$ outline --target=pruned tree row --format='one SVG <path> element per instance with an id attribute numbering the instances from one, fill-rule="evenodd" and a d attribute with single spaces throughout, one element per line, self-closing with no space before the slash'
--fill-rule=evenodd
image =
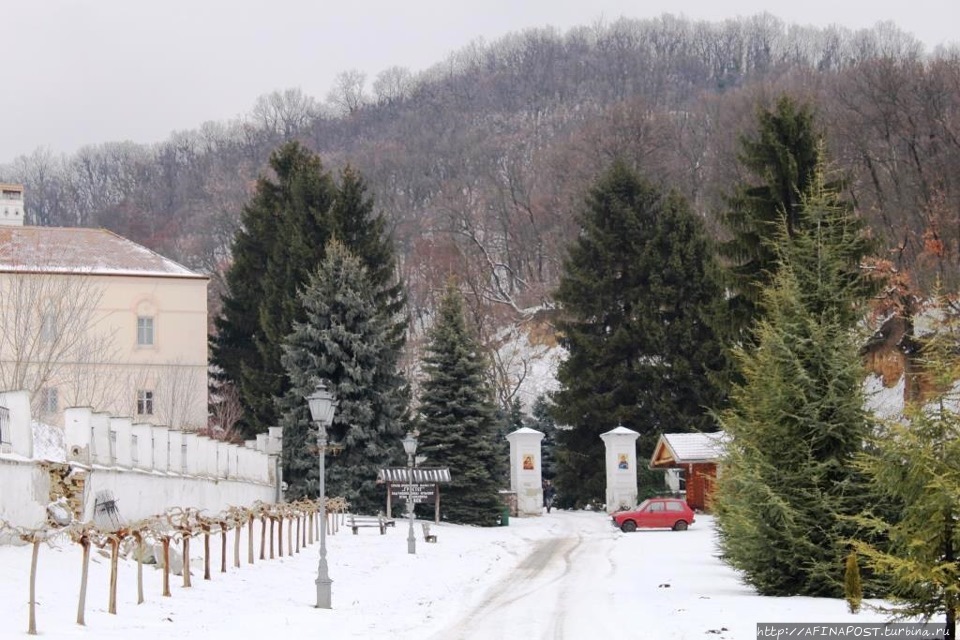
<path id="1" fill-rule="evenodd" d="M 110 560 L 108 602 L 108 613 L 117 614 L 118 572 L 120 558 L 134 558 L 137 564 L 137 604 L 145 602 L 143 567 L 144 563 L 154 563 L 161 572 L 161 597 L 172 597 L 170 574 L 182 575 L 182 588 L 191 588 L 191 541 L 197 539 L 203 542 L 203 580 L 211 580 L 211 539 L 219 538 L 221 550 L 220 573 L 227 573 L 228 537 L 233 534 L 233 562 L 235 569 L 241 566 L 241 537 L 246 524 L 248 543 L 247 564 L 254 564 L 254 522 L 260 520 L 260 560 L 266 559 L 265 550 L 269 545 L 269 558 L 291 556 L 319 539 L 320 515 L 319 501 L 302 500 L 293 503 L 267 504 L 259 501 L 248 507 L 230 507 L 212 516 L 199 509 L 174 507 L 162 514 L 115 526 L 103 523 L 74 521 L 64 526 L 49 524 L 35 528 L 16 527 L 0 520 L 0 535 L 7 539 L 17 539 L 32 546 L 29 586 L 29 607 L 28 634 L 37 635 L 36 608 L 36 583 L 40 546 L 67 539 L 82 547 L 77 616 L 77 624 L 84 625 L 91 550 L 95 547 L 106 551 Z M 336 533 L 349 505 L 345 499 L 338 497 L 326 500 L 327 533 Z M 182 564 L 174 560 L 179 545 Z"/>

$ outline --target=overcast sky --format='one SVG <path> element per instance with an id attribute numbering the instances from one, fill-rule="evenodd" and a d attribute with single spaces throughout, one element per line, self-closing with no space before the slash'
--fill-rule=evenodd
<path id="1" fill-rule="evenodd" d="M 719 20 L 767 11 L 788 22 L 824 26 L 835 23 L 854 28 L 870 27 L 880 20 L 890 20 L 922 40 L 930 50 L 939 43 L 960 42 L 960 1 L 949 0 L 617 0 L 275 0 L 0 0 L 0 164 L 42 146 L 56 152 L 72 152 L 84 144 L 123 140 L 147 143 L 165 139 L 173 130 L 194 129 L 206 120 L 227 120 L 249 111 L 258 95 L 295 86 L 320 100 L 325 97 L 337 72 L 354 68 L 367 72 L 370 82 L 377 72 L 395 64 L 419 71 L 443 59 L 448 53 L 482 36 L 487 42 L 513 31 L 548 25 L 562 29 L 625 17 L 644 18 L 671 12 L 692 19 Z"/>

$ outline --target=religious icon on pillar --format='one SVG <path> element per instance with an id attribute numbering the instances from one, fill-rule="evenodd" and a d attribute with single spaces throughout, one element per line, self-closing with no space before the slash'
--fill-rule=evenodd
<path id="1" fill-rule="evenodd" d="M 531 454 L 524 454 L 522 460 L 522 466 L 523 470 L 534 470 L 535 466 L 534 465 L 534 456 Z"/>
<path id="2" fill-rule="evenodd" d="M 618 469 L 622 470 L 626 470 L 629 468 L 628 457 L 626 453 L 622 453 L 618 455 Z"/>

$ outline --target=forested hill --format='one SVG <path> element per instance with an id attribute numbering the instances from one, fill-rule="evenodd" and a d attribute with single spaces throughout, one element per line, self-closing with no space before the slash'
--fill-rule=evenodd
<path id="1" fill-rule="evenodd" d="M 344 72 L 323 103 L 294 89 L 263 96 L 247 114 L 233 122 L 207 123 L 155 145 L 109 142 L 59 157 L 40 150 L 0 169 L 0 180 L 25 182 L 30 224 L 105 227 L 216 277 L 224 271 L 241 210 L 270 152 L 284 140 L 295 137 L 320 154 L 331 170 L 350 163 L 359 169 L 391 223 L 415 315 L 429 309 L 450 273 L 458 273 L 473 293 L 474 311 L 495 326 L 503 314 L 520 315 L 550 300 L 566 244 L 577 234 L 576 217 L 588 182 L 620 156 L 651 178 L 682 191 L 711 225 L 722 204 L 721 195 L 740 179 L 736 137 L 754 130 L 758 105 L 770 105 L 782 92 L 814 104 L 833 168 L 847 176 L 848 192 L 897 267 L 913 275 L 933 275 L 934 265 L 918 260 L 922 248 L 935 241 L 941 264 L 957 266 L 960 232 L 960 48 L 927 53 L 915 39 L 887 23 L 862 32 L 789 26 L 766 14 L 722 23 L 695 22 L 669 16 L 582 27 L 563 33 L 547 29 L 518 33 L 488 44 L 472 43 L 420 75 L 399 68 L 387 69 L 368 84 L 360 73 Z"/>

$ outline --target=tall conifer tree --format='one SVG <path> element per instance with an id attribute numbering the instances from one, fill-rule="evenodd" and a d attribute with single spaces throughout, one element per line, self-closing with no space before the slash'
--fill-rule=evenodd
<path id="1" fill-rule="evenodd" d="M 864 306 L 866 285 L 851 276 L 847 247 L 862 235 L 862 225 L 816 179 L 806 194 L 802 210 L 803 224 L 791 237 L 782 225 L 779 240 L 780 261 L 772 284 L 765 290 L 763 315 L 755 329 L 755 349 L 742 348 L 738 351 L 744 381 L 733 389 L 730 408 L 721 414 L 721 423 L 729 438 L 714 503 L 724 556 L 761 594 L 842 597 L 846 541 L 856 532 L 852 519 L 865 509 L 870 498 L 852 459 L 861 449 L 869 428 L 861 386 L 863 377 L 855 325 Z"/>
<path id="2" fill-rule="evenodd" d="M 294 320 L 302 317 L 297 291 L 320 260 L 329 237 L 331 224 L 327 217 L 335 192 L 334 183 L 315 155 L 296 143 L 288 143 L 271 154 L 270 163 L 274 178 L 260 178 L 254 196 L 242 212 L 242 225 L 232 248 L 233 262 L 226 275 L 227 293 L 224 297 L 222 314 L 216 319 L 217 332 L 211 340 L 212 361 L 218 368 L 219 380 L 237 385 L 244 410 L 240 425 L 245 435 L 252 435 L 276 424 L 278 417 L 274 398 L 283 394 L 287 386 L 280 360 L 280 344 L 291 328 Z"/>
<path id="3" fill-rule="evenodd" d="M 305 322 L 295 322 L 293 331 L 284 342 L 282 361 L 290 380 L 290 389 L 282 401 L 284 436 L 284 467 L 291 497 L 315 493 L 317 485 L 317 465 L 314 430 L 306 424 L 309 416 L 304 399 L 322 379 L 337 396 L 338 407 L 328 438 L 342 447 L 342 451 L 330 460 L 327 470 L 328 493 L 346 497 L 355 512 L 372 513 L 382 506 L 382 489 L 376 486 L 377 470 L 399 461 L 402 456 L 401 438 L 404 431 L 407 401 L 406 385 L 398 372 L 392 333 L 394 319 L 388 310 L 376 302 L 377 290 L 368 279 L 366 267 L 341 242 L 334 240 L 328 246 L 325 258 L 300 297 L 307 315 Z"/>
<path id="4" fill-rule="evenodd" d="M 213 364 L 217 366 L 219 380 L 237 385 L 245 412 L 240 425 L 248 436 L 276 424 L 279 417 L 275 398 L 284 396 L 290 386 L 280 363 L 281 345 L 294 323 L 305 318 L 298 294 L 323 258 L 325 245 L 333 237 L 337 237 L 365 264 L 377 303 L 390 313 L 391 346 L 398 360 L 404 343 L 406 324 L 404 291 L 396 273 L 394 253 L 382 214 L 377 214 L 362 179 L 352 168 L 345 169 L 337 182 L 323 169 L 320 158 L 294 141 L 279 148 L 270 158 L 275 179 L 261 178 L 251 202 L 243 210 L 242 227 L 233 245 L 233 263 L 226 276 L 228 288 L 221 316 L 216 319 L 217 333 L 211 340 Z"/>
<path id="5" fill-rule="evenodd" d="M 428 456 L 428 464 L 449 467 L 453 482 L 443 486 L 442 511 L 444 518 L 452 522 L 490 526 L 494 525 L 501 509 L 498 493 L 506 462 L 498 437 L 497 409 L 486 371 L 488 365 L 476 335 L 469 329 L 464 313 L 462 296 L 451 282 L 440 303 L 435 324 L 429 334 L 429 342 L 424 360 L 425 377 L 420 398 L 420 447 L 417 452 Z"/>
<path id="6" fill-rule="evenodd" d="M 799 103 L 785 95 L 779 98 L 772 109 L 758 109 L 756 134 L 741 136 L 739 161 L 752 178 L 737 186 L 727 200 L 727 207 L 720 217 L 730 234 L 729 239 L 719 245 L 720 254 L 728 261 L 727 278 L 733 294 L 730 300 L 733 321 L 740 332 L 747 332 L 759 314 L 761 292 L 771 281 L 780 264 L 775 241 L 782 228 L 789 238 L 806 227 L 800 200 L 814 182 L 816 169 L 823 159 L 812 106 Z M 834 200 L 833 205 L 841 205 L 839 198 L 839 184 L 833 184 L 829 191 Z"/>
<path id="7" fill-rule="evenodd" d="M 604 448 L 599 435 L 621 424 L 642 434 L 638 444 L 642 456 L 649 455 L 658 435 L 665 431 L 710 431 L 715 425 L 707 410 L 723 405 L 729 365 L 723 335 L 724 300 L 713 260 L 713 251 L 701 222 L 676 192 L 666 193 L 639 178 L 622 163 L 615 164 L 591 189 L 581 221 L 581 236 L 571 248 L 556 296 L 564 311 L 558 326 L 568 356 L 557 371 L 561 388 L 554 396 L 556 421 L 573 429 L 558 432 L 557 469 L 558 498 L 566 505 L 600 500 L 604 495 Z"/>
<path id="8" fill-rule="evenodd" d="M 537 397 L 533 406 L 529 426 L 545 435 L 541 443 L 541 457 L 542 475 L 544 479 L 552 481 L 556 474 L 556 451 L 557 429 L 554 418 L 551 414 L 551 408 L 546 397 L 542 395 Z"/>
<path id="9" fill-rule="evenodd" d="M 867 566 L 890 580 L 890 590 L 884 593 L 892 600 L 891 612 L 901 616 L 929 618 L 944 615 L 947 629 L 946 638 L 956 638 L 956 618 L 960 605 L 960 441 L 960 392 L 956 383 L 960 378 L 960 321 L 953 312 L 956 303 L 939 296 L 941 319 L 935 324 L 933 333 L 926 336 L 918 358 L 919 374 L 929 391 L 925 398 L 912 401 L 906 406 L 902 419 L 881 424 L 859 460 L 875 488 L 884 496 L 899 506 L 895 519 L 874 508 L 860 520 L 867 532 L 879 532 L 884 544 L 862 537 L 854 545 Z"/>
<path id="10" fill-rule="evenodd" d="M 399 352 L 404 347 L 407 325 L 405 316 L 406 302 L 403 286 L 397 275 L 395 253 L 383 214 L 375 211 L 374 203 L 367 193 L 367 184 L 356 170 L 348 166 L 340 174 L 331 213 L 334 236 L 350 248 L 353 254 L 361 258 L 367 270 L 368 278 L 374 287 L 377 303 L 391 319 L 390 331 L 394 348 Z"/>

